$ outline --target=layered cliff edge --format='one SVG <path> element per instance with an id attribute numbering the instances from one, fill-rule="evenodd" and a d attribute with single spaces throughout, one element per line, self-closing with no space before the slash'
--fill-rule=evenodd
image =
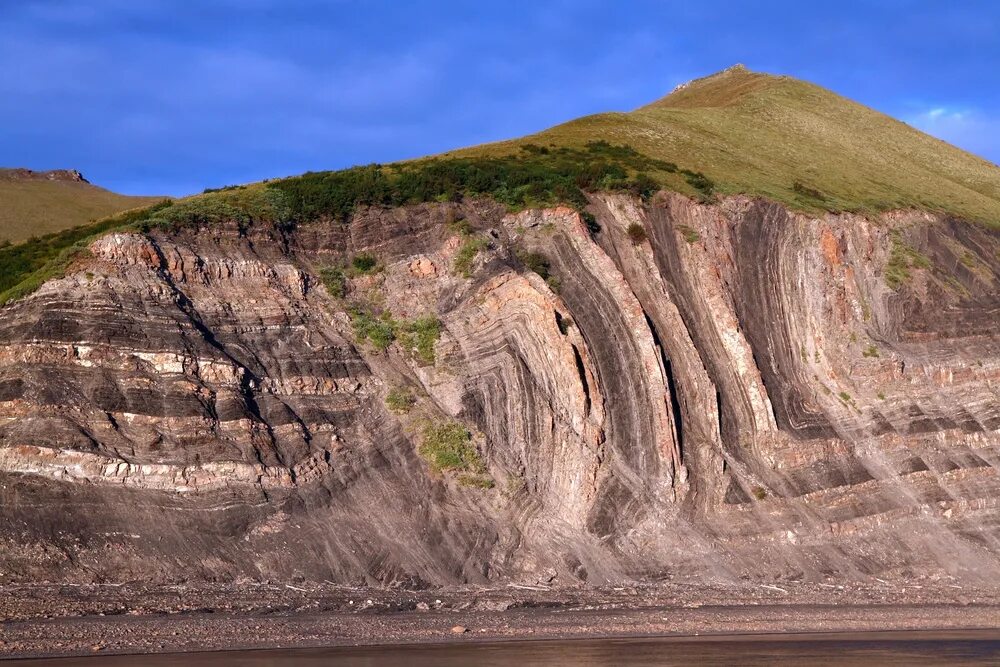
<path id="1" fill-rule="evenodd" d="M 588 194 L 587 221 L 574 209 L 554 207 L 511 213 L 488 199 L 356 211 L 348 224 L 322 218 L 293 228 L 272 224 L 116 233 L 101 237 L 59 278 L 0 310 L 0 580 L 143 581 L 270 579 L 418 585 L 505 581 L 597 584 L 633 579 L 754 580 L 924 577 L 986 582 L 1000 574 L 1000 338 L 1000 232 L 938 214 L 907 210 L 875 216 L 796 213 L 767 200 L 730 195 L 710 204 L 662 191 L 648 201 L 626 194 Z M 457 462 L 436 460 L 428 442 L 457 422 L 468 435 Z M 362 256 L 378 263 L 343 272 L 323 285 L 324 270 Z M 438 322 L 420 341 L 403 331 L 421 318 Z M 378 338 L 365 324 L 396 334 Z"/>

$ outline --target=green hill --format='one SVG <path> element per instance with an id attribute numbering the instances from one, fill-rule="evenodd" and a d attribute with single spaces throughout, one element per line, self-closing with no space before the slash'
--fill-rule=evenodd
<path id="1" fill-rule="evenodd" d="M 668 161 L 708 176 L 719 194 L 743 193 L 768 197 L 804 211 L 841 210 L 874 211 L 910 207 L 949 212 L 970 220 L 1000 227 L 1000 167 L 925 134 L 908 125 L 810 83 L 788 77 L 756 73 L 738 66 L 682 86 L 663 99 L 628 113 L 607 113 L 581 118 L 520 139 L 474 147 L 446 154 L 457 157 L 509 155 L 525 144 L 545 146 L 581 146 L 596 140 L 627 145 L 653 158 Z M 668 187 L 691 194 L 695 190 L 678 175 L 664 174 Z"/>
<path id="2" fill-rule="evenodd" d="M 32 236 L 40 236 L 70 228 L 126 210 L 158 201 L 161 197 L 136 197 L 117 194 L 88 183 L 75 171 L 36 172 L 24 169 L 0 169 L 0 241 L 20 242 Z"/>

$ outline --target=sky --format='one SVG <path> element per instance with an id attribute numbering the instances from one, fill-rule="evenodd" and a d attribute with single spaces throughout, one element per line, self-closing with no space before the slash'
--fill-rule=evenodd
<path id="1" fill-rule="evenodd" d="M 679 83 L 741 63 L 752 69 L 806 79 L 886 113 L 996 163 L 1000 161 L 1000 3 L 993 0 L 870 0 L 866 2 L 738 1 L 453 0 L 0 0 L 0 166 L 79 169 L 92 182 L 123 193 L 182 195 L 224 185 L 374 162 L 388 162 L 530 133 L 579 116 L 606 111 L 627 111 L 663 96 Z"/>

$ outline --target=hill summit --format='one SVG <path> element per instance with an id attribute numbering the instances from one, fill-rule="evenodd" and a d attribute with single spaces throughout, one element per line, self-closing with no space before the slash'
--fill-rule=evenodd
<path id="1" fill-rule="evenodd" d="M 808 82 L 789 77 L 754 72 L 739 64 L 717 73 L 683 84 L 661 99 L 627 113 L 604 113 L 580 118 L 522 138 L 468 148 L 448 156 L 509 155 L 529 143 L 548 147 L 581 146 L 598 140 L 630 147 L 644 154 L 705 175 L 714 182 L 716 194 L 743 194 L 764 197 L 807 212 L 840 211 L 871 213 L 895 209 L 920 209 L 946 213 L 995 226 L 1000 224 L 1000 167 L 923 133 L 909 125 Z M 660 174 L 668 188 L 687 194 L 698 194 L 679 174 Z"/>
<path id="2" fill-rule="evenodd" d="M 32 237 L 57 232 L 80 225 L 136 207 L 150 204 L 163 198 L 122 195 L 91 184 L 79 170 L 63 169 L 40 171 L 24 168 L 0 168 L 0 241 L 19 242 Z"/>
<path id="3" fill-rule="evenodd" d="M 43 171 L 37 171 L 25 168 L 0 168 L 0 180 L 9 181 L 60 181 L 89 183 L 80 172 L 74 169 L 66 169 Z"/>

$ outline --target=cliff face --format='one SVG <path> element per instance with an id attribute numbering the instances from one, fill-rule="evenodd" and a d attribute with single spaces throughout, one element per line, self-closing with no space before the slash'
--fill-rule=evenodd
<path id="1" fill-rule="evenodd" d="M 688 577 L 761 579 L 923 575 L 995 579 L 1000 573 L 1000 336 L 1000 232 L 926 213 L 894 213 L 873 221 L 854 215 L 803 216 L 764 201 L 733 197 L 709 206 L 662 192 L 648 203 L 623 195 L 591 197 L 596 233 L 571 208 L 509 213 L 487 201 L 359 211 L 349 224 L 321 221 L 289 230 L 266 225 L 105 236 L 64 276 L 0 312 L 0 580 L 314 579 L 351 583 L 447 584 L 504 580 L 602 583 L 630 578 Z M 440 321 L 431 361 L 400 337 L 383 352 L 359 340 L 348 311 L 362 303 L 403 323 L 430 314 Z M 429 428 L 454 420 L 464 425 L 484 466 L 473 476 L 432 470 L 422 452 Z M 318 278 L 322 269 L 363 253 L 377 257 L 382 270 L 348 277 L 343 299 L 331 295 Z M 412 409 L 391 411 L 385 398 L 400 389 L 412 395 Z M 467 273 L 454 264 L 473 245 L 479 248 Z"/>

